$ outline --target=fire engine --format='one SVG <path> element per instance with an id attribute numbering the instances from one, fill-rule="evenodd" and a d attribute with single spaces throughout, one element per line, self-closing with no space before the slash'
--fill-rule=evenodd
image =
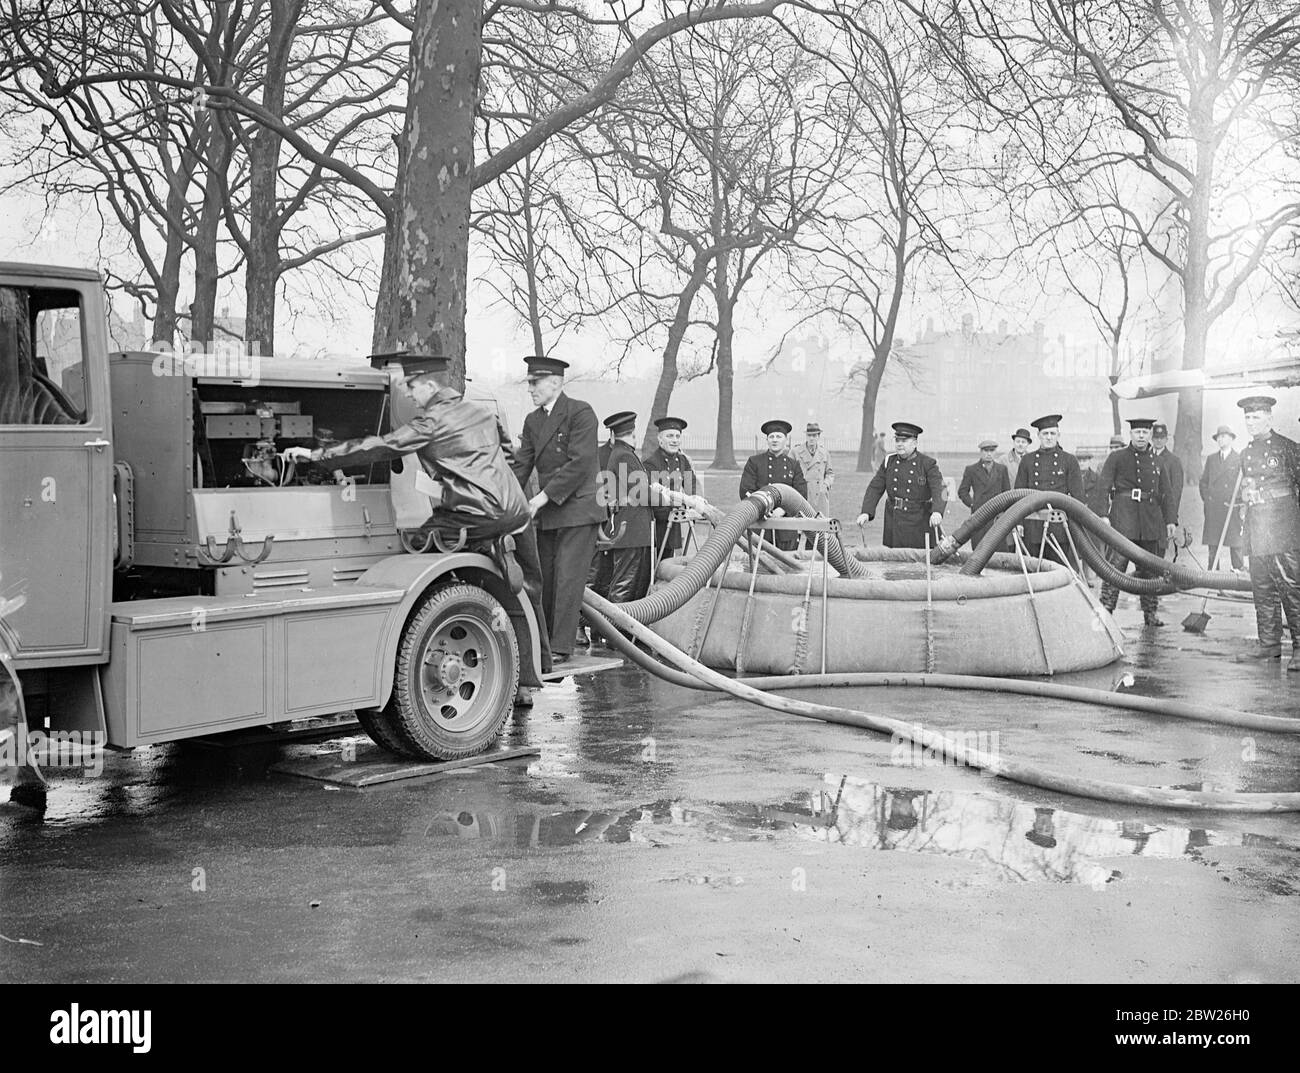
<path id="1" fill-rule="evenodd" d="M 385 432 L 403 418 L 393 373 L 361 367 L 146 351 L 110 353 L 101 280 L 94 271 L 0 262 L 0 647 L 10 692 L 34 728 L 102 733 L 109 746 L 128 748 L 352 710 L 381 746 L 411 758 L 446 759 L 476 755 L 497 740 L 521 685 L 541 685 L 539 626 L 525 594 L 513 592 L 493 559 L 452 540 L 412 543 L 405 531 L 423 516 L 414 460 L 327 471 L 285 463 L 282 449 Z"/>

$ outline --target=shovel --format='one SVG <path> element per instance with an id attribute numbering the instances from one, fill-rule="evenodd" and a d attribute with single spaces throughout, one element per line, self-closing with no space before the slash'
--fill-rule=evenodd
<path id="1" fill-rule="evenodd" d="M 1203 598 L 1200 610 L 1188 614 L 1181 623 L 1184 631 L 1196 634 L 1204 633 L 1211 617 L 1207 612 L 1208 594 Z M 1222 553 L 1223 544 L 1231 520 L 1242 478 L 1239 469 L 1218 544 L 1217 545 L 1214 559 L 1211 563 L 1209 572 L 1213 572 Z M 1191 552 L 1190 545 L 1187 549 L 1189 556 L 1200 566 L 1199 562 Z"/>

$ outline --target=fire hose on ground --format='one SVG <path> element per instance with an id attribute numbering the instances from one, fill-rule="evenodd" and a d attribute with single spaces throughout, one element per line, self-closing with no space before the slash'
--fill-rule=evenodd
<path id="1" fill-rule="evenodd" d="M 616 606 L 588 589 L 584 594 L 583 618 L 619 652 L 650 672 L 674 684 L 690 688 L 720 691 L 783 713 L 886 733 L 928 749 L 955 762 L 1025 785 L 1103 801 L 1185 810 L 1263 813 L 1300 811 L 1299 792 L 1248 793 L 1145 787 L 1068 775 L 981 752 L 930 730 L 892 718 L 843 707 L 805 702 L 772 694 L 766 689 L 844 686 L 904 686 L 989 690 L 1077 701 L 1279 733 L 1300 733 L 1300 720 L 1243 712 L 1219 711 L 1174 700 L 1129 696 L 1072 686 L 960 675 L 852 674 L 783 676 L 735 680 L 708 668 L 663 640 L 647 626 L 679 609 L 710 580 L 749 526 L 780 505 L 789 513 L 815 514 L 804 498 L 785 486 L 773 485 L 756 492 L 727 514 L 701 549 L 674 580 L 641 600 Z M 1062 501 L 1058 494 L 1019 490 L 995 497 L 945 541 L 940 556 L 947 559 L 970 533 L 1002 514 L 961 572 L 978 573 L 1016 525 L 1029 514 Z M 1237 577 L 1175 567 L 1161 559 L 1147 568 L 1161 571 L 1162 579 L 1138 579 L 1120 575 L 1087 540 L 1087 549 L 1115 575 L 1116 586 L 1131 591 L 1151 591 L 1132 587 L 1136 581 L 1156 582 L 1162 592 L 1201 586 L 1220 588 L 1240 587 Z M 1083 504 L 1074 504 L 1089 515 L 1085 517 L 1066 504 L 1069 517 L 1137 561 L 1155 559 L 1100 522 Z M 827 544 L 827 558 L 843 576 L 862 576 L 860 566 L 836 539 Z"/>

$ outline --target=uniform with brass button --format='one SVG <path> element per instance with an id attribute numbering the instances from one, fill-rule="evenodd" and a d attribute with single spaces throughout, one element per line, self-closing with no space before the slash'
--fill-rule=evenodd
<path id="1" fill-rule="evenodd" d="M 1030 424 L 1038 431 L 1040 445 L 1038 449 L 1025 455 L 1016 473 L 1015 488 L 1057 492 L 1083 502 L 1084 497 L 1082 473 L 1077 459 L 1058 445 L 1060 414 L 1042 416 Z M 1077 569 L 1081 567 L 1069 550 L 1070 546 L 1066 526 L 1063 522 L 1049 520 L 1045 509 L 1029 517 L 1024 524 L 1024 536 L 1028 549 L 1036 556 L 1042 548 L 1044 557 L 1072 565 Z M 1054 537 L 1065 557 L 1058 553 L 1050 542 L 1044 544 L 1044 531 L 1050 537 Z"/>
<path id="2" fill-rule="evenodd" d="M 937 546 L 938 534 L 930 532 L 940 524 L 945 507 L 943 479 L 936 459 L 916 451 L 916 441 L 924 429 L 908 421 L 892 424 L 895 434 L 896 453 L 888 455 L 867 487 L 858 520 L 860 525 L 872 520 L 881 497 L 887 495 L 882 543 L 889 548 L 925 548 L 927 532 L 932 546 Z"/>
<path id="3" fill-rule="evenodd" d="M 1176 516 L 1168 470 L 1161 466 L 1150 441 L 1154 419 L 1129 419 L 1133 441 L 1124 448 L 1111 452 L 1104 462 L 1090 505 L 1093 512 L 1108 520 L 1112 528 L 1152 555 L 1160 556 L 1176 521 Z M 1163 626 L 1158 617 L 1158 596 L 1143 593 L 1139 598 L 1147 626 Z M 1107 582 L 1102 588 L 1101 603 L 1112 614 L 1117 608 L 1118 590 Z M 1108 561 L 1121 572 L 1127 573 L 1128 560 L 1118 549 L 1110 548 L 1107 552 Z M 1140 565 L 1135 571 L 1139 579 L 1158 576 Z"/>
<path id="4" fill-rule="evenodd" d="M 746 461 L 739 488 L 739 499 L 744 500 L 746 496 L 768 484 L 787 484 L 806 498 L 807 484 L 800 463 L 786 450 L 786 439 L 794 427 L 784 420 L 773 420 L 762 424 L 761 430 L 768 438 L 768 450 L 753 455 Z M 793 550 L 798 546 L 799 534 L 794 531 L 765 530 L 763 536 L 783 550 Z"/>
<path id="5" fill-rule="evenodd" d="M 606 539 L 598 538 L 598 550 L 594 556 L 588 587 L 614 604 L 640 599 L 648 590 L 650 578 L 651 515 L 645 467 L 630 442 L 635 434 L 637 414 L 628 410 L 607 417 L 603 424 L 610 430 L 611 439 L 597 449 L 602 493 L 609 513 Z"/>
<path id="6" fill-rule="evenodd" d="M 1300 672 L 1300 463 L 1300 445 L 1272 429 L 1272 410 L 1277 400 L 1267 396 L 1250 396 L 1239 401 L 1251 441 L 1241 452 L 1242 500 L 1245 505 L 1244 530 L 1257 623 L 1258 648 L 1248 659 L 1280 658 L 1283 611 L 1292 634 L 1292 656 L 1287 670 Z"/>
<path id="7" fill-rule="evenodd" d="M 659 557 L 671 557 L 684 547 L 683 523 L 672 521 L 673 510 L 686 500 L 701 495 L 701 483 L 690 459 L 681 448 L 682 434 L 689 424 L 686 420 L 671 415 L 655 419 L 658 447 L 643 458 L 650 481 L 653 523 L 652 576 L 657 567 Z"/>

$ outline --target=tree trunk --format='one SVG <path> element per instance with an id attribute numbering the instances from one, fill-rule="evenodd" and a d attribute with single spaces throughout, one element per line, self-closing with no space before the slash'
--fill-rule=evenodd
<path id="1" fill-rule="evenodd" d="M 524 180 L 521 186 L 525 235 L 525 274 L 527 290 L 528 316 L 533 342 L 533 355 L 546 355 L 542 331 L 537 282 L 538 264 L 534 228 L 531 156 L 524 161 Z"/>
<path id="2" fill-rule="evenodd" d="M 280 220 L 277 203 L 277 180 L 282 138 L 268 127 L 260 125 L 249 141 L 249 242 L 245 275 L 246 309 L 245 343 L 250 353 L 273 355 L 277 290 L 280 271 Z M 267 38 L 267 54 L 263 85 L 262 107 L 278 118 L 283 116 L 287 60 L 302 0 L 270 0 L 270 25 Z"/>
<path id="3" fill-rule="evenodd" d="M 867 372 L 866 383 L 863 395 L 860 440 L 856 467 L 858 472 L 872 472 L 875 468 L 873 461 L 875 432 L 874 419 L 880 385 L 882 381 L 887 357 L 875 356 Z"/>
<path id="4" fill-rule="evenodd" d="M 1120 340 L 1117 332 L 1112 338 L 1110 346 L 1110 374 L 1108 379 L 1111 389 L 1119 382 L 1121 370 L 1120 347 Z M 1113 434 L 1122 436 L 1123 432 L 1118 397 L 1112 389 L 1108 395 L 1111 407 Z"/>
<path id="5" fill-rule="evenodd" d="M 208 141 L 207 170 L 204 199 L 194 241 L 195 265 L 195 292 L 190 311 L 190 341 L 205 352 L 211 352 L 215 339 L 216 295 L 219 278 L 217 239 L 219 227 L 223 217 L 220 175 L 228 169 L 231 156 L 230 142 L 216 116 L 210 114 L 211 135 Z"/>
<path id="6" fill-rule="evenodd" d="M 1209 255 L 1209 221 L 1213 192 L 1213 167 L 1215 148 L 1212 137 L 1206 130 L 1208 120 L 1203 114 L 1204 108 L 1194 101 L 1191 111 L 1191 127 L 1196 140 L 1197 160 L 1188 203 L 1187 249 L 1183 272 L 1184 322 L 1183 371 L 1200 370 L 1204 368 L 1210 322 L 1209 303 L 1206 286 Z M 1202 423 L 1203 401 L 1201 388 L 1180 390 L 1173 449 L 1183 462 L 1186 479 L 1193 484 L 1199 480 L 1202 464 Z"/>
<path id="7" fill-rule="evenodd" d="M 469 220 L 472 189 L 474 121 L 479 80 L 482 6 L 477 0 L 418 0 L 411 44 L 411 75 L 405 124 L 406 172 L 396 216 L 397 238 L 396 279 L 397 344 L 410 352 L 442 354 L 451 359 L 452 381 L 462 387 L 465 373 L 465 327 Z"/>
<path id="8" fill-rule="evenodd" d="M 643 454 L 652 451 L 657 443 L 657 434 L 652 423 L 655 419 L 668 415 L 668 408 L 678 375 L 678 356 L 683 339 L 689 325 L 690 313 L 696 296 L 706 280 L 710 264 L 707 259 L 697 259 L 692 274 L 679 295 L 674 319 L 670 327 L 664 350 L 661 368 L 643 443 Z"/>
<path id="9" fill-rule="evenodd" d="M 385 216 L 385 230 L 380 280 L 375 306 L 371 348 L 373 353 L 388 353 L 397 350 L 397 332 L 398 322 L 396 285 L 398 256 L 400 252 L 397 227 L 398 207 L 402 204 L 406 169 L 406 151 L 404 138 L 396 136 L 397 162 L 393 194 L 393 210 Z"/>
<path id="10" fill-rule="evenodd" d="M 895 193 L 899 207 L 897 211 L 897 230 L 894 241 L 893 287 L 889 309 L 881 332 L 873 347 L 873 360 L 867 372 L 867 381 L 864 390 L 861 427 L 857 466 L 859 472 L 871 471 L 875 468 L 872 463 L 874 451 L 874 418 L 879 389 L 893 344 L 906 281 L 907 256 L 910 230 L 910 212 L 906 185 L 896 180 Z M 890 162 L 897 162 L 896 151 Z"/>
<path id="11" fill-rule="evenodd" d="M 717 307 L 717 355 L 716 362 L 719 394 L 715 452 L 711 467 L 717 469 L 737 469 L 733 440 L 733 348 L 734 326 L 733 322 L 734 300 L 730 293 L 728 269 L 731 251 L 722 251 L 716 258 L 714 290 Z"/>

